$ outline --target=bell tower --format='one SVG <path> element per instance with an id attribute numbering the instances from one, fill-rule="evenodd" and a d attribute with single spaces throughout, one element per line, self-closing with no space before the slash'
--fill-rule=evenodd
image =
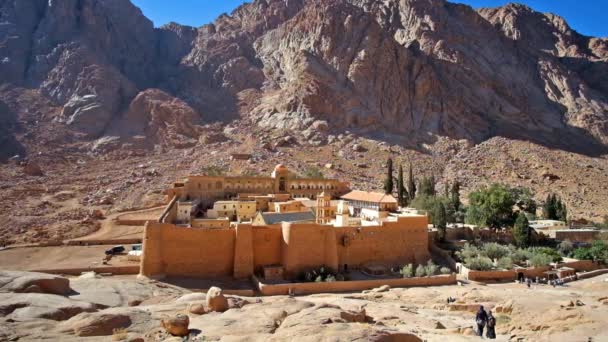
<path id="1" fill-rule="evenodd" d="M 331 196 L 323 192 L 317 196 L 316 219 L 316 223 L 321 224 L 326 224 L 330 222 L 332 218 L 331 215 Z"/>
<path id="2" fill-rule="evenodd" d="M 273 189 L 275 193 L 282 193 L 287 192 L 288 187 L 287 183 L 289 171 L 284 165 L 278 164 L 275 168 L 271 175 L 274 180 L 274 187 Z"/>

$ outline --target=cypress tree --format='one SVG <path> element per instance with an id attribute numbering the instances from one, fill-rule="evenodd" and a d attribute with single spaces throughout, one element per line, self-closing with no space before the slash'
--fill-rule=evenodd
<path id="1" fill-rule="evenodd" d="M 462 204 L 460 200 L 460 185 L 458 181 L 456 181 L 452 186 L 450 200 L 453 207 L 456 212 L 460 211 Z"/>
<path id="2" fill-rule="evenodd" d="M 440 241 L 445 241 L 447 222 L 447 216 L 446 209 L 444 205 L 441 201 L 439 201 L 435 206 L 434 210 L 433 221 L 434 226 L 438 229 L 438 236 Z"/>
<path id="3" fill-rule="evenodd" d="M 415 180 L 413 174 L 412 164 L 410 162 L 409 169 L 408 190 L 410 201 L 414 199 L 416 196 L 417 189 L 416 188 Z"/>
<path id="4" fill-rule="evenodd" d="M 398 176 L 397 186 L 398 196 L 398 201 L 400 206 L 406 206 L 408 201 L 407 200 L 409 196 L 408 195 L 407 189 L 405 188 L 403 176 L 403 169 L 401 164 L 399 165 Z"/>
<path id="5" fill-rule="evenodd" d="M 530 246 L 531 242 L 531 228 L 529 227 L 529 223 L 524 213 L 520 211 L 516 220 L 513 231 L 513 237 L 517 246 L 522 247 L 526 247 Z"/>
<path id="6" fill-rule="evenodd" d="M 386 194 L 392 194 L 393 192 L 394 187 L 393 180 L 393 165 L 392 160 L 390 157 L 387 162 L 387 177 L 384 184 L 384 189 Z"/>

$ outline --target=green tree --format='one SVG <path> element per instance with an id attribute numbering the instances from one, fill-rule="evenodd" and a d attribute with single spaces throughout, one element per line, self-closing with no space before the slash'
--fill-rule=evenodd
<path id="1" fill-rule="evenodd" d="M 499 259 L 508 255 L 509 255 L 509 250 L 508 248 L 497 243 L 487 243 L 483 245 L 483 253 L 493 261 L 495 261 Z"/>
<path id="2" fill-rule="evenodd" d="M 556 207 L 556 218 L 561 221 L 566 222 L 567 222 L 567 208 L 565 203 L 563 203 L 561 199 L 558 199 Z"/>
<path id="3" fill-rule="evenodd" d="M 408 186 L 407 188 L 410 199 L 410 201 L 414 199 L 415 199 L 417 191 L 416 185 L 415 183 L 415 179 L 413 175 L 413 170 L 411 162 L 409 166 L 409 171 Z"/>
<path id="4" fill-rule="evenodd" d="M 516 220 L 513 231 L 513 237 L 516 245 L 520 247 L 526 247 L 530 246 L 531 242 L 531 228 L 529 227 L 529 223 L 524 213 L 520 212 Z"/>
<path id="5" fill-rule="evenodd" d="M 558 218 L 558 203 L 557 198 L 555 194 L 548 194 L 547 198 L 543 207 L 543 214 L 545 218 L 546 219 L 553 220 L 557 220 Z"/>
<path id="6" fill-rule="evenodd" d="M 452 186 L 450 192 L 450 201 L 452 205 L 452 206 L 456 212 L 460 211 L 462 208 L 462 204 L 460 198 L 460 185 L 458 181 L 456 181 Z"/>
<path id="7" fill-rule="evenodd" d="M 398 195 L 398 199 L 399 205 L 403 207 L 407 205 L 408 203 L 409 196 L 406 188 L 405 188 L 403 176 L 403 169 L 401 164 L 399 165 L 398 176 L 397 187 Z"/>
<path id="8" fill-rule="evenodd" d="M 530 189 L 521 187 L 517 187 L 512 189 L 513 197 L 516 201 L 516 205 L 520 210 L 532 215 L 536 215 L 537 205 L 534 199 L 534 195 Z"/>
<path id="9" fill-rule="evenodd" d="M 489 187 L 482 188 L 469 194 L 469 206 L 466 213 L 466 222 L 483 227 L 499 228 L 513 225 L 514 217 L 513 208 L 515 201 L 509 188 L 503 185 L 498 184 L 494 184 Z"/>
<path id="10" fill-rule="evenodd" d="M 421 181 L 419 187 L 419 195 L 423 196 L 427 196 L 431 197 L 436 195 L 434 177 L 432 176 L 430 177 L 424 177 Z"/>
<path id="11" fill-rule="evenodd" d="M 386 194 L 392 194 L 393 192 L 394 187 L 393 180 L 393 163 L 391 158 L 388 158 L 387 165 L 387 176 L 384 183 L 384 189 Z"/>
<path id="12" fill-rule="evenodd" d="M 435 208 L 433 216 L 433 223 L 438 230 L 438 237 L 441 242 L 445 241 L 446 235 L 447 224 L 447 220 L 446 209 L 444 205 L 441 201 L 436 201 Z"/>

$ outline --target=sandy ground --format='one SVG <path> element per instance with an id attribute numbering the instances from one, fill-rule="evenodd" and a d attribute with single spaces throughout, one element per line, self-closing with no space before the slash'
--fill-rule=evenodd
<path id="1" fill-rule="evenodd" d="M 93 246 L 68 246 L 46 247 L 33 247 L 13 248 L 0 251 L 0 269 L 9 270 L 22 270 L 20 271 L 75 268 L 94 267 L 102 266 L 102 258 L 105 256 L 104 251 L 112 247 L 114 245 L 97 245 Z M 126 256 L 115 256 L 108 264 L 108 266 L 120 266 L 135 265 L 139 263 L 126 260 Z M 131 245 L 124 245 L 127 251 L 131 250 Z"/>

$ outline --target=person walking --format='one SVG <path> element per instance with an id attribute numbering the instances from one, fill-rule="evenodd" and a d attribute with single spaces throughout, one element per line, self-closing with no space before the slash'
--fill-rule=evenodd
<path id="1" fill-rule="evenodd" d="M 476 322 L 478 330 L 478 336 L 483 337 L 483 331 L 485 326 L 487 322 L 488 317 L 486 311 L 485 311 L 483 306 L 480 306 L 480 307 L 476 314 Z"/>
<path id="2" fill-rule="evenodd" d="M 487 322 L 486 337 L 489 339 L 495 339 L 496 337 L 495 329 L 496 321 L 495 317 L 493 315 L 491 309 L 488 313 Z"/>

